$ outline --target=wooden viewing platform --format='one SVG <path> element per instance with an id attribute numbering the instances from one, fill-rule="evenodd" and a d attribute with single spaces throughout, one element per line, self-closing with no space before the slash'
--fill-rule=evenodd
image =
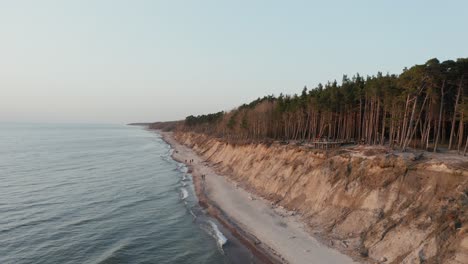
<path id="1" fill-rule="evenodd" d="M 318 149 L 326 149 L 324 150 L 331 149 L 340 147 L 343 145 L 349 144 L 353 144 L 356 142 L 338 141 L 315 141 L 304 144 L 307 146 Z"/>
<path id="2" fill-rule="evenodd" d="M 347 141 L 327 141 L 323 139 L 321 140 L 313 141 L 307 142 L 309 141 L 276 141 L 280 144 L 285 145 L 296 145 L 301 146 L 318 149 L 325 149 L 323 150 L 338 148 L 344 145 L 352 144 L 356 144 L 357 143 L 353 140 Z"/>

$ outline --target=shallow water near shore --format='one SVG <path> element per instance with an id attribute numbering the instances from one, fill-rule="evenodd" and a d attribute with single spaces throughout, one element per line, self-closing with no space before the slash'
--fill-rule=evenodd
<path id="1" fill-rule="evenodd" d="M 252 259 L 250 253 L 213 219 L 207 217 L 197 203 L 190 175 L 184 165 L 175 161 L 170 157 L 171 149 L 157 134 L 139 127 L 111 125 L 52 125 L 0 124 L 0 263 L 249 263 Z"/>

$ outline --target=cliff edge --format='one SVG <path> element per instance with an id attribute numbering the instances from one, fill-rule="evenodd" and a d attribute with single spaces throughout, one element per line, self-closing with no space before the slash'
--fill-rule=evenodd
<path id="1" fill-rule="evenodd" d="M 451 158 L 428 154 L 397 153 L 385 148 L 360 146 L 341 149 L 330 152 L 309 149 L 305 147 L 276 144 L 255 144 L 235 145 L 200 134 L 190 133 L 175 133 L 175 138 L 181 143 L 191 148 L 216 168 L 218 172 L 237 182 L 249 190 L 271 201 L 272 206 L 280 206 L 300 215 L 305 223 L 317 234 L 331 246 L 352 255 L 359 255 L 373 262 L 398 263 L 468 263 L 468 159 L 458 156 Z"/>

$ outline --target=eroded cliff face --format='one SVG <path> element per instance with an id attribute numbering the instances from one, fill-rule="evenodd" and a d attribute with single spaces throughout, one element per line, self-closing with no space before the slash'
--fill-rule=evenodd
<path id="1" fill-rule="evenodd" d="M 371 262 L 402 263 L 468 263 L 468 234 L 467 230 L 468 188 L 468 172 L 459 166 L 452 167 L 428 158 L 419 158 L 410 154 L 395 155 L 383 149 L 350 148 L 328 153 L 294 146 L 254 144 L 236 146 L 198 134 L 181 133 L 174 135 L 178 141 L 193 148 L 196 152 L 216 167 L 219 172 L 278 205 L 301 214 L 305 223 L 315 231 L 319 230 L 331 245 L 351 254 L 360 255 Z"/>

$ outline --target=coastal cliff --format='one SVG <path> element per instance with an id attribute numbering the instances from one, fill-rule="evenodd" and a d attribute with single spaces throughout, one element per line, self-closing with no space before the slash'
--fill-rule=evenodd
<path id="1" fill-rule="evenodd" d="M 299 146 L 272 144 L 249 144 L 235 145 L 200 134 L 179 132 L 174 135 L 176 140 L 192 149 L 216 169 L 219 173 L 228 177 L 246 189 L 271 201 L 272 206 L 284 207 L 294 214 L 300 214 L 304 222 L 315 232 L 320 232 L 320 237 L 328 242 L 330 246 L 352 255 L 358 255 L 372 262 L 399 263 L 468 263 L 468 231 L 467 226 L 468 188 L 466 162 L 463 157 L 442 161 L 435 157 L 405 153 L 395 153 L 385 148 L 361 146 L 336 150 L 329 152 L 314 150 Z"/>

